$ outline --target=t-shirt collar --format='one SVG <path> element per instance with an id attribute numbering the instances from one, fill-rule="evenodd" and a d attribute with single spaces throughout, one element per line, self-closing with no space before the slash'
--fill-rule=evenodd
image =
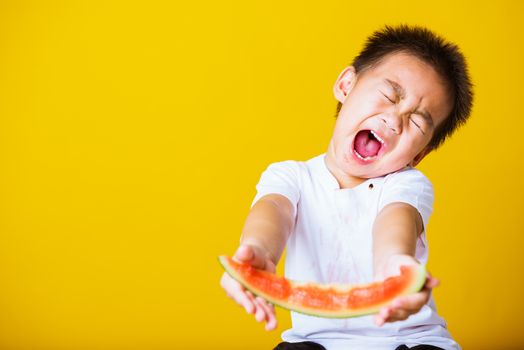
<path id="1" fill-rule="evenodd" d="M 372 188 L 381 184 L 383 179 L 383 177 L 367 179 L 362 183 L 352 188 L 341 189 L 337 180 L 328 168 L 326 162 L 326 152 L 317 157 L 317 165 L 320 169 L 322 180 L 330 189 L 337 190 L 346 191 L 350 190 L 357 191 L 364 188 L 368 189 L 370 185 Z"/>

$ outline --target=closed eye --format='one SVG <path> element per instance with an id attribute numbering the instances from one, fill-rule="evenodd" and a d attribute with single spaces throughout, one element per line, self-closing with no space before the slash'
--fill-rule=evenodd
<path id="1" fill-rule="evenodd" d="M 396 102 L 385 94 L 381 92 L 381 93 L 389 102 L 394 103 Z"/>
<path id="2" fill-rule="evenodd" d="M 424 135 L 425 133 L 419 124 L 412 118 L 410 118 L 411 121 Z"/>

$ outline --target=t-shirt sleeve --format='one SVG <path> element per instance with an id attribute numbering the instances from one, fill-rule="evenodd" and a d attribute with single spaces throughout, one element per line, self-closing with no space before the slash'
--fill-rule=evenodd
<path id="1" fill-rule="evenodd" d="M 293 206 L 294 210 L 293 215 L 296 215 L 297 204 L 300 198 L 299 183 L 299 167 L 296 161 L 284 161 L 270 164 L 262 174 L 256 188 L 257 192 L 254 199 L 251 204 L 251 207 L 262 197 L 269 194 L 279 194 L 284 196 L 289 199 Z"/>
<path id="2" fill-rule="evenodd" d="M 401 202 L 409 204 L 418 210 L 422 219 L 424 227 L 424 231 L 421 238 L 426 245 L 425 231 L 431 214 L 433 210 L 434 196 L 433 186 L 427 177 L 421 172 L 413 168 L 405 170 L 389 175 L 386 180 L 379 204 L 378 212 L 388 204 L 396 202 Z"/>

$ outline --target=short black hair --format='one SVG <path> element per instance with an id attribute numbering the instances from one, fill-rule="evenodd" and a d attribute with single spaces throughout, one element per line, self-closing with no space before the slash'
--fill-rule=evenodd
<path id="1" fill-rule="evenodd" d="M 435 132 L 429 145 L 433 149 L 438 148 L 455 130 L 466 122 L 471 112 L 473 101 L 473 85 L 469 76 L 467 64 L 464 56 L 456 45 L 444 39 L 427 28 L 402 24 L 394 27 L 387 25 L 373 33 L 368 38 L 361 52 L 355 58 L 352 64 L 357 74 L 362 72 L 376 65 L 389 54 L 398 53 L 405 53 L 410 54 L 422 60 L 434 68 L 447 84 L 452 98 L 453 106 L 449 115 L 438 128 Z M 342 103 L 338 102 L 336 116 L 340 111 Z"/>

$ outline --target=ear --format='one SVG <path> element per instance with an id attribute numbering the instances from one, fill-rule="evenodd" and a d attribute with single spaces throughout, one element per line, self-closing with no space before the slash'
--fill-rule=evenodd
<path id="1" fill-rule="evenodd" d="M 413 167 L 414 167 L 420 163 L 425 157 L 427 155 L 431 152 L 431 148 L 428 144 L 419 154 L 416 155 L 409 165 Z"/>
<path id="2" fill-rule="evenodd" d="M 344 103 L 347 95 L 354 85 L 356 81 L 356 71 L 353 66 L 349 66 L 344 69 L 339 75 L 337 79 L 333 89 L 335 98 L 340 102 Z"/>

